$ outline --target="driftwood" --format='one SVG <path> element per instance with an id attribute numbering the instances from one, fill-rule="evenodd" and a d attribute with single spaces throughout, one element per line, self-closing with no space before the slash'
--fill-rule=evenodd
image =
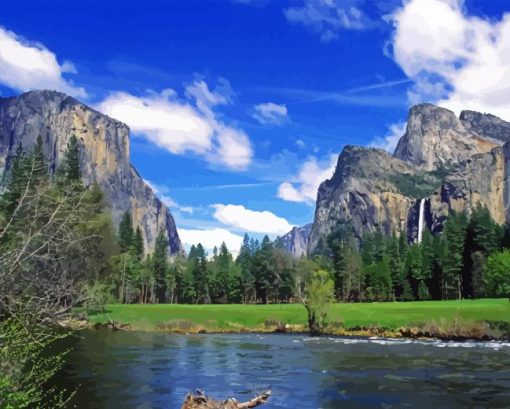
<path id="1" fill-rule="evenodd" d="M 222 402 L 207 397 L 204 392 L 197 390 L 195 395 L 190 393 L 186 396 L 185 401 L 181 409 L 245 409 L 254 408 L 265 403 L 268 399 L 272 391 L 268 391 L 246 402 L 239 402 L 235 399 L 232 398 Z"/>

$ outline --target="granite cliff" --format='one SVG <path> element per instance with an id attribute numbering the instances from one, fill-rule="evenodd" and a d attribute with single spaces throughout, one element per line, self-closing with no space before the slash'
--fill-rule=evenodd
<path id="1" fill-rule="evenodd" d="M 464 110 L 458 118 L 449 110 L 429 104 L 421 104 L 410 109 L 406 131 L 399 141 L 394 154 L 378 149 L 349 146 L 345 147 L 339 157 L 336 169 L 332 178 L 323 182 L 318 191 L 315 215 L 307 246 L 308 253 L 313 253 L 317 247 L 321 238 L 326 238 L 340 221 L 351 223 L 359 239 L 366 232 L 372 232 L 379 229 L 386 233 L 406 234 L 409 241 L 416 241 L 418 236 L 418 220 L 421 207 L 425 224 L 433 232 L 440 231 L 450 210 L 469 212 L 478 202 L 487 207 L 496 221 L 503 223 L 508 219 L 510 159 L 510 124 L 492 115 Z"/>
<path id="2" fill-rule="evenodd" d="M 289 232 L 280 238 L 280 243 L 284 250 L 295 258 L 299 258 L 307 254 L 307 245 L 309 236 L 311 229 L 312 225 L 311 223 L 301 227 L 295 227 Z"/>
<path id="3" fill-rule="evenodd" d="M 130 143 L 129 128 L 124 124 L 98 112 L 66 95 L 55 91 L 32 91 L 13 98 L 0 98 L 0 177 L 4 174 L 18 144 L 21 143 L 24 149 L 30 149 L 35 143 L 38 136 L 42 137 L 45 153 L 49 161 L 50 172 L 54 171 L 62 159 L 69 138 L 74 134 L 80 143 L 81 164 L 83 177 L 85 184 L 97 183 L 101 186 L 111 210 L 114 225 L 117 226 L 123 213 L 128 210 L 132 211 L 134 225 L 140 227 L 144 236 L 147 249 L 152 251 L 158 231 L 163 228 L 169 238 L 169 253 L 174 254 L 182 250 L 181 244 L 173 218 L 169 210 L 157 197 L 130 163 Z"/>

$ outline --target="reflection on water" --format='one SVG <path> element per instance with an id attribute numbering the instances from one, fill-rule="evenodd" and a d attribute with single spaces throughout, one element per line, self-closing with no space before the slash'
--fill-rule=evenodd
<path id="1" fill-rule="evenodd" d="M 274 392 L 266 408 L 510 408 L 510 344 L 493 342 L 477 343 L 455 343 L 382 339 L 309 338 L 297 335 L 194 335 L 186 336 L 170 334 L 119 332 L 103 331 L 84 332 L 61 378 L 62 384 L 77 388 L 78 392 L 70 407 L 79 408 L 109 408 L 170 409 L 179 408 L 187 392 L 198 388 L 218 397 L 234 396 L 241 400 L 249 399 L 256 393 L 270 388 Z"/>

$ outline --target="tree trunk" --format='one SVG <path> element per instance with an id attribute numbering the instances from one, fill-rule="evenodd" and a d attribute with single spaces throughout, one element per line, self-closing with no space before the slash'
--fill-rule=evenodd
<path id="1" fill-rule="evenodd" d="M 234 399 L 228 399 L 225 401 L 217 401 L 208 397 L 202 391 L 197 391 L 197 394 L 188 394 L 181 409 L 245 409 L 254 408 L 267 402 L 268 399 L 271 393 L 270 391 L 264 393 L 246 402 L 239 402 Z"/>

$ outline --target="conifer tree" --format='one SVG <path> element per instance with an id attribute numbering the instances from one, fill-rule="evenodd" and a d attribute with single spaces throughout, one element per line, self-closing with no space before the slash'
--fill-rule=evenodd
<path id="1" fill-rule="evenodd" d="M 161 229 L 156 238 L 154 253 L 152 259 L 152 267 L 155 284 L 155 290 L 156 302 L 164 304 L 166 295 L 167 285 L 166 279 L 168 267 L 168 241 L 165 233 L 163 229 Z"/>
<path id="2" fill-rule="evenodd" d="M 444 231 L 445 247 L 444 261 L 442 261 L 443 269 L 443 293 L 445 299 L 449 299 L 456 298 L 460 299 L 462 295 L 462 273 L 463 261 L 464 245 L 467 222 L 466 214 L 452 212 L 446 223 Z"/>
<path id="3" fill-rule="evenodd" d="M 80 159 L 79 146 L 77 138 L 73 134 L 69 140 L 67 147 L 66 158 L 65 156 L 67 179 L 75 181 L 81 181 Z"/>
<path id="4" fill-rule="evenodd" d="M 121 221 L 119 227 L 119 241 L 120 249 L 123 253 L 127 252 L 132 244 L 133 244 L 134 234 L 132 219 L 131 213 L 129 210 L 124 213 Z"/>
<path id="5" fill-rule="evenodd" d="M 133 241 L 133 245 L 135 252 L 136 255 L 139 261 L 143 259 L 144 251 L 144 242 L 141 230 L 139 226 L 137 226 L 134 236 Z"/>
<path id="6" fill-rule="evenodd" d="M 267 303 L 276 278 L 275 263 L 273 255 L 273 250 L 271 241 L 267 235 L 265 235 L 259 248 L 254 255 L 254 267 L 255 285 L 257 293 L 257 296 L 263 304 Z"/>
<path id="7" fill-rule="evenodd" d="M 194 301 L 201 304 L 207 304 L 211 303 L 210 293 L 209 286 L 209 280 L 207 266 L 207 261 L 205 251 L 201 243 L 196 246 L 193 256 L 190 252 L 190 257 L 193 257 L 192 270 L 192 274 L 196 297 Z"/>
<path id="8" fill-rule="evenodd" d="M 394 233 L 393 235 L 389 240 L 387 247 L 387 253 L 389 261 L 389 265 L 392 281 L 393 299 L 395 300 L 400 299 L 403 291 L 404 269 L 405 264 L 402 262 L 399 249 L 399 240 Z"/>

